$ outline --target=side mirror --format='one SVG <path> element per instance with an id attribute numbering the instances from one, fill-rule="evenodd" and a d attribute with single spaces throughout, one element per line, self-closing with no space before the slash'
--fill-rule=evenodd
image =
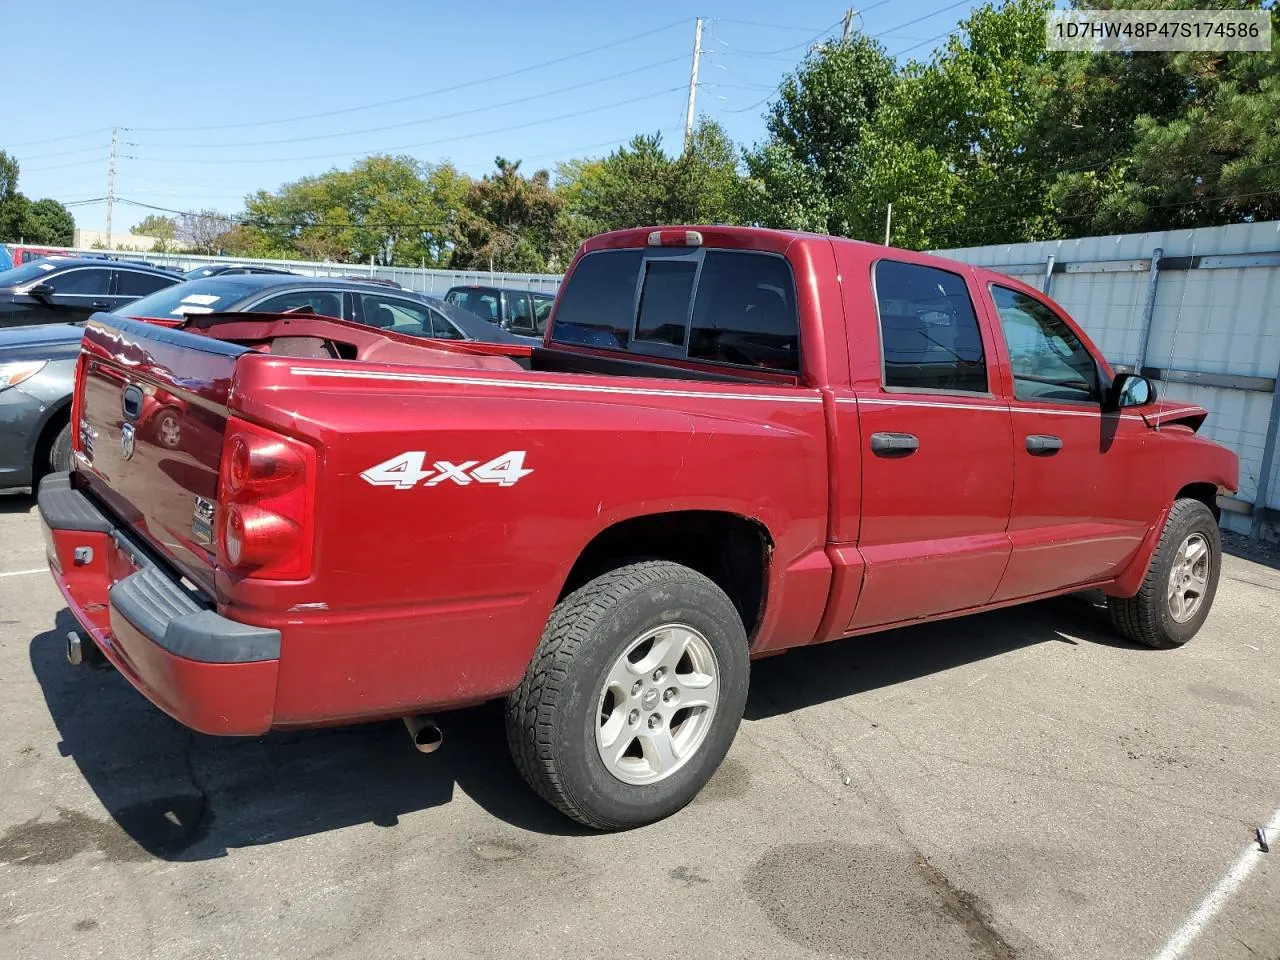
<path id="1" fill-rule="evenodd" d="M 34 285 L 27 290 L 28 295 L 36 297 L 44 297 L 52 295 L 56 292 L 54 286 L 46 282 L 42 282 Z"/>
<path id="2" fill-rule="evenodd" d="M 1121 373 L 1115 377 L 1108 392 L 1106 410 L 1112 412 L 1126 408 L 1143 406 L 1156 401 L 1156 387 L 1149 379 L 1135 373 Z"/>

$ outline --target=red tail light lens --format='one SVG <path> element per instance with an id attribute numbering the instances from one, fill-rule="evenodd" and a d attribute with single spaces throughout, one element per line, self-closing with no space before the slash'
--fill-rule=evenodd
<path id="1" fill-rule="evenodd" d="M 236 418 L 229 418 L 220 461 L 218 542 L 219 564 L 241 575 L 262 579 L 301 580 L 311 574 L 314 533 L 314 486 L 316 471 L 316 453 L 310 445 Z"/>

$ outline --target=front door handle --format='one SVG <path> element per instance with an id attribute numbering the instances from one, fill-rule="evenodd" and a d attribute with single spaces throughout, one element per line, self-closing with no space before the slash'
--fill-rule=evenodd
<path id="1" fill-rule="evenodd" d="M 102 310 L 106 310 L 110 309 L 111 305 L 108 301 L 94 301 L 89 304 L 93 309 Z"/>
<path id="2" fill-rule="evenodd" d="M 1025 442 L 1027 451 L 1035 455 L 1051 455 L 1062 449 L 1063 443 L 1059 437 L 1050 435 L 1028 435 Z"/>
<path id="3" fill-rule="evenodd" d="M 906 456 L 915 452 L 919 447 L 919 439 L 914 435 L 907 433 L 877 432 L 871 435 L 870 442 L 871 450 L 878 455 L 888 457 Z"/>

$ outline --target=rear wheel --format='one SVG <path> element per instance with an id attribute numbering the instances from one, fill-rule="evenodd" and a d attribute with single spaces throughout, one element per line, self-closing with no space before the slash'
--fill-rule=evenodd
<path id="1" fill-rule="evenodd" d="M 663 560 L 630 564 L 596 578 L 562 600 L 554 610 L 524 680 L 508 699 L 507 736 L 518 769 L 536 792 L 567 815 L 596 829 L 623 829 L 662 819 L 686 805 L 714 773 L 732 743 L 745 706 L 749 671 L 748 648 L 742 622 L 732 602 L 718 586 L 694 570 Z"/>
<path id="2" fill-rule="evenodd" d="M 1146 577 L 1136 596 L 1127 598 L 1108 597 L 1108 606 L 1113 625 L 1125 638 L 1150 647 L 1167 649 L 1181 646 L 1197 633 L 1207 617 L 1215 595 L 1220 572 L 1221 542 L 1217 522 L 1209 508 L 1197 499 L 1179 499 L 1172 507 Z"/>

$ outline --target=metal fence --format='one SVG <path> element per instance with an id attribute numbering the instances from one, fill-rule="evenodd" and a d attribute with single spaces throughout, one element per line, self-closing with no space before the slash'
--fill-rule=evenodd
<path id="1" fill-rule="evenodd" d="M 246 264 L 275 267 L 308 276 L 343 277 L 369 277 L 392 280 L 409 290 L 441 296 L 452 286 L 468 284 L 510 287 L 555 293 L 561 281 L 561 275 L 474 271 L 459 271 L 423 268 L 376 266 L 368 264 L 342 264 L 326 262 L 206 256 L 186 254 L 67 248 L 40 247 L 40 249 L 56 249 L 68 255 L 106 255 L 129 259 L 137 259 L 158 265 L 178 267 L 185 271 L 200 266 L 221 263 Z"/>
<path id="2" fill-rule="evenodd" d="M 1114 365 L 1160 380 L 1162 397 L 1202 405 L 1210 412 L 1201 433 L 1233 449 L 1240 457 L 1240 489 L 1236 497 L 1221 498 L 1226 528 L 1259 536 L 1280 534 L 1280 460 L 1276 453 L 1280 406 L 1280 221 L 1209 228 L 934 251 L 941 255 L 1016 276 L 1048 293 L 1080 323 Z"/>

